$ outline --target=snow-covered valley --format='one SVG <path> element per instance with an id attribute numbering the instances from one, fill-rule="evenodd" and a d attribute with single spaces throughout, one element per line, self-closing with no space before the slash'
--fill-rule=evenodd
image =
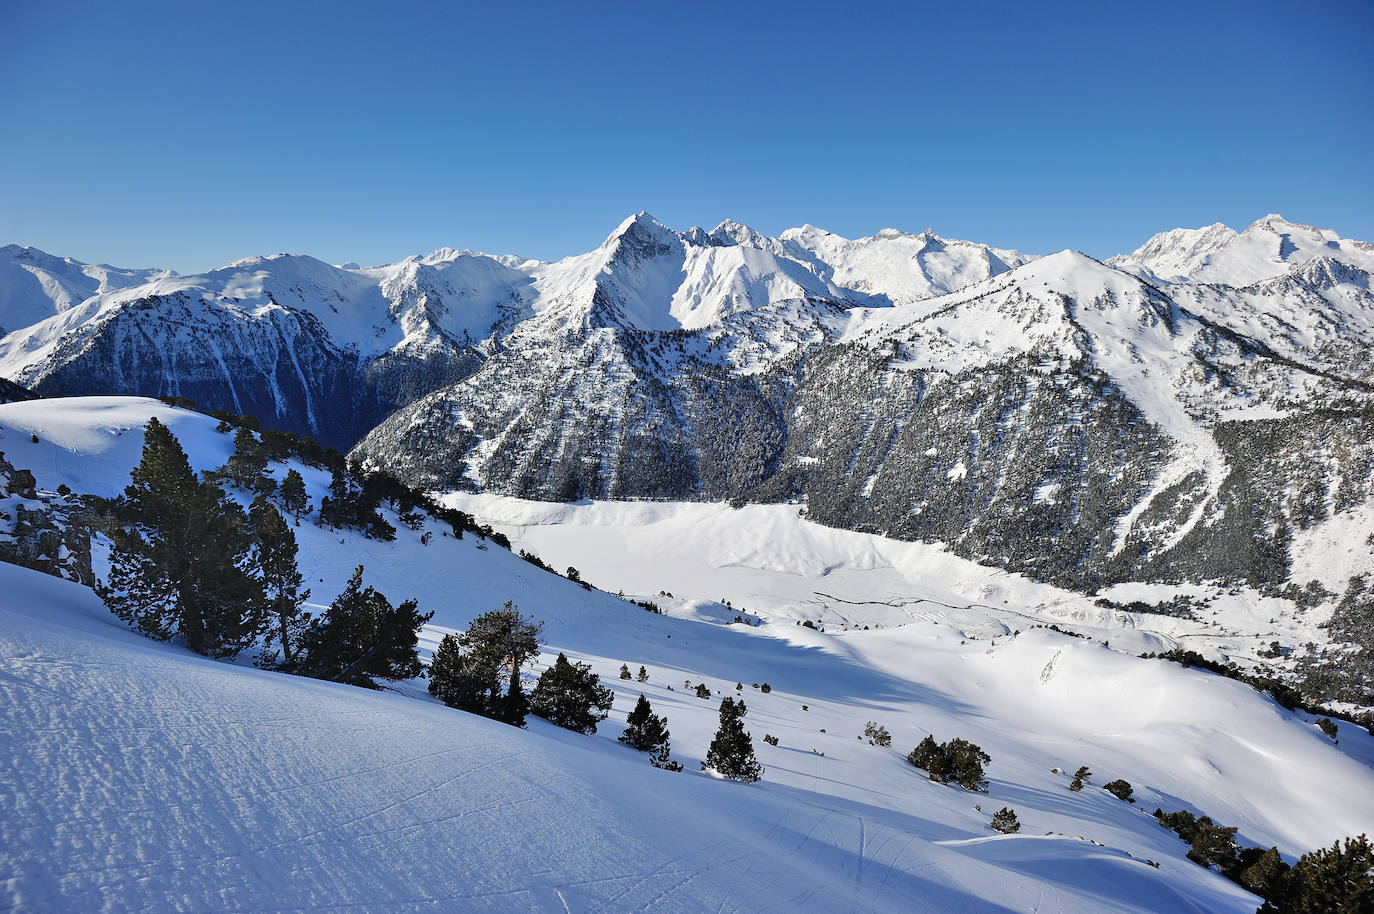
<path id="1" fill-rule="evenodd" d="M 1279 601 L 1248 591 L 1209 593 L 1213 612 L 1194 621 L 1103 607 L 1095 599 L 969 562 L 934 546 L 821 527 L 798 516 L 799 506 L 640 502 L 555 504 L 456 493 L 448 498 L 556 568 L 575 566 L 592 591 L 471 534 L 458 540 L 433 518 L 385 543 L 303 521 L 295 529 L 311 604 L 323 608 L 360 563 L 372 587 L 436 613 L 421 637 L 425 657 L 443 635 L 509 600 L 546 625 L 535 675 L 560 651 L 588 663 L 616 693 L 611 716 L 589 737 L 533 718 L 523 731 L 438 705 L 416 679 L 379 693 L 211 660 L 130 632 L 87 587 L 0 564 L 0 876 L 5 906 L 28 910 L 367 910 L 1254 911 L 1260 900 L 1184 856 L 1189 847 L 1148 813 L 1189 809 L 1236 828 L 1242 845 L 1276 846 L 1287 859 L 1374 828 L 1374 736 L 1343 722 L 1334 743 L 1302 712 L 1289 712 L 1244 684 L 1135 654 L 1178 645 L 1244 659 L 1272 634 L 1297 644 L 1321 619 L 1279 615 Z M 213 419 L 147 399 L 81 398 L 0 405 L 0 449 L 44 491 L 117 495 L 140 456 L 146 420 L 156 415 L 181 441 L 198 471 L 223 465 L 235 447 Z M 764 780 L 748 786 L 700 772 L 721 695 L 743 697 Z M 969 738 L 991 756 L 986 794 L 933 783 L 903 756 L 926 735 Z M 659 770 L 615 738 L 641 692 L 668 720 L 681 773 Z M 1165 597 L 1159 585 L 1119 585 L 1098 595 L 1121 604 Z M 1021 819 L 1020 834 L 997 835 L 988 822 L 1005 805 Z M 328 472 L 295 463 L 317 502 L 329 485 Z M 860 738 L 868 720 L 891 730 L 887 749 Z M 1119 777 L 1134 786 L 1136 803 L 1122 801 L 1100 786 Z M 1069 790 L 1070 772 L 1085 765 L 1094 773 L 1082 792 Z M 660 615 L 613 596 L 616 590 L 660 604 Z M 617 678 L 621 664 L 647 670 L 645 683 Z"/>

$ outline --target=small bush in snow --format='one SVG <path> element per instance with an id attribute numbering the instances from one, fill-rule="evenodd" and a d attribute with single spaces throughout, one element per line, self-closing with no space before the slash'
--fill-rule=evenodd
<path id="1" fill-rule="evenodd" d="M 890 746 L 891 742 L 891 736 L 888 730 L 884 726 L 872 721 L 868 721 L 865 726 L 863 735 L 868 741 L 870 745 L 875 745 L 885 747 Z"/>
<path id="2" fill-rule="evenodd" d="M 1133 793 L 1133 789 L 1131 784 L 1123 779 L 1117 779 L 1104 784 L 1103 788 L 1121 800 L 1134 803 Z"/>
<path id="3" fill-rule="evenodd" d="M 1014 834 L 1020 831 L 1020 823 L 1014 811 L 1006 806 L 993 815 L 990 825 L 991 828 L 1004 834 Z"/>
<path id="4" fill-rule="evenodd" d="M 953 783 L 970 790 L 985 790 L 987 785 L 983 767 L 991 758 L 978 746 L 961 738 L 955 738 L 946 743 L 936 743 L 932 736 L 927 736 L 909 753 L 907 760 L 914 766 L 926 770 L 931 780 L 940 783 Z"/>

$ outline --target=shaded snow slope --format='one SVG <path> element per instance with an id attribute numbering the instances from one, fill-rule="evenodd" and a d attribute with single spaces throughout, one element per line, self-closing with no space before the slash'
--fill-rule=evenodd
<path id="1" fill-rule="evenodd" d="M 1049 895 L 1066 910 L 1245 910 L 1247 896 L 1213 878 L 1194 878 L 1177 888 L 1138 860 L 1070 838 L 919 841 L 902 830 L 923 821 L 851 803 L 818 802 L 807 792 L 771 784 L 753 788 L 655 770 L 606 740 L 571 740 L 540 727 L 527 733 L 427 703 L 215 663 L 133 636 L 115 625 L 87 590 L 6 565 L 0 569 L 0 689 L 5 750 L 0 768 L 5 903 L 18 909 L 155 910 L 342 908 L 566 911 L 587 909 L 722 910 L 944 910 L 973 903 L 986 910 L 1016 910 Z"/>

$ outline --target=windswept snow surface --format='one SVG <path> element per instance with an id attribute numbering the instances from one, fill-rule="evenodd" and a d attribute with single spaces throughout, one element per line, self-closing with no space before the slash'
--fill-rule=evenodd
<path id="1" fill-rule="evenodd" d="M 87 589 L 9 565 L 0 570 L 0 905 L 25 910 L 325 910 L 1004 911 L 1253 911 L 1259 900 L 1184 858 L 1185 845 L 1147 814 L 1156 807 L 1193 809 L 1240 829 L 1240 838 L 1294 855 L 1374 827 L 1374 739 L 1344 724 L 1336 747 L 1309 722 L 1234 682 L 1029 626 L 1028 613 L 1049 612 L 1112 628 L 1112 644 L 1168 643 L 1166 636 L 1129 635 L 1124 618 L 1080 602 L 1055 609 L 1063 593 L 952 559 L 929 547 L 820 528 L 796 518 L 796 506 L 540 505 L 484 497 L 458 504 L 499 521 L 554 565 L 575 564 L 587 581 L 660 599 L 670 614 L 658 615 L 544 572 L 493 544 L 400 526 L 392 544 L 300 524 L 301 565 L 317 607 L 329 602 L 359 563 L 369 584 L 435 613 L 422 647 L 509 599 L 545 624 L 546 648 L 531 676 L 561 651 L 591 664 L 616 691 L 615 709 L 593 737 L 567 733 L 534 718 L 524 732 L 444 708 L 430 701 L 420 680 L 381 694 L 206 660 L 128 632 Z M 148 400 L 103 398 L 0 405 L 0 448 L 16 466 L 32 465 L 40 487 L 117 492 L 138 456 L 142 425 L 151 414 L 168 423 L 200 470 L 221 464 L 232 444 L 211 419 Z M 722 693 L 734 695 L 740 682 L 765 779 L 755 786 L 723 782 L 700 772 Z M 910 747 L 927 734 L 971 739 L 991 754 L 987 795 L 937 785 L 902 759 Z M 641 691 L 668 720 L 682 773 L 661 772 L 614 739 Z M 1121 776 L 1134 784 L 1139 803 L 1127 805 L 1095 786 L 1073 794 L 1064 773 L 1083 763 L 1094 769 L 1093 786 Z M 1016 809 L 1023 833 L 996 836 L 986 823 L 1001 805 Z M 856 739 L 867 719 L 884 723 L 895 739 L 887 750 Z M 761 626 L 715 624 L 734 617 L 719 597 L 761 616 Z M 303 467 L 314 502 L 324 493 L 328 474 Z M 621 662 L 650 674 L 645 684 L 616 679 Z M 713 698 L 698 700 L 685 683 L 705 682 Z M 793 623 L 821 617 L 826 633 Z"/>

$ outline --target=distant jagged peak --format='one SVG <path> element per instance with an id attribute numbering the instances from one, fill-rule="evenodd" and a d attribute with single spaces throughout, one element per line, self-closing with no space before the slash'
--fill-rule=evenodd
<path id="1" fill-rule="evenodd" d="M 661 244 L 670 240 L 681 241 L 679 235 L 656 219 L 646 211 L 642 210 L 626 218 L 604 241 L 600 248 L 607 249 L 627 241 L 640 245 L 646 241 Z"/>
<path id="2" fill-rule="evenodd" d="M 1194 229 L 1175 229 L 1157 234 L 1131 254 L 1113 257 L 1107 262 L 1155 283 L 1201 282 L 1243 287 L 1299 269 L 1314 258 L 1328 257 L 1363 270 L 1374 268 L 1374 245 L 1342 238 L 1334 231 L 1291 221 L 1278 214 L 1269 214 L 1251 223 L 1241 234 L 1220 223 Z"/>
<path id="3" fill-rule="evenodd" d="M 1293 222 L 1276 213 L 1271 213 L 1255 221 L 1245 229 L 1243 234 L 1262 231 L 1280 234 L 1287 233 L 1295 230 L 1317 234 L 1329 240 L 1340 240 L 1340 236 L 1334 231 L 1300 223 Z"/>
<path id="4" fill-rule="evenodd" d="M 747 225 L 726 218 L 708 236 L 714 244 L 722 246 L 736 245 L 766 249 L 771 249 L 777 246 L 776 240 L 766 236 Z"/>

